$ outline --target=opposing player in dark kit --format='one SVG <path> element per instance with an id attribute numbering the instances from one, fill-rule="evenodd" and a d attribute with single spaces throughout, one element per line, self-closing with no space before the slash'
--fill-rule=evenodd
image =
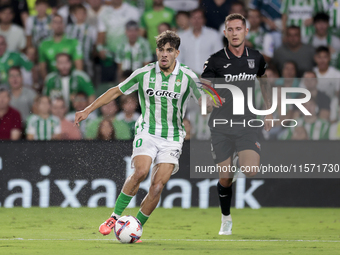
<path id="1" fill-rule="evenodd" d="M 256 173 L 254 166 L 259 166 L 260 162 L 260 152 L 261 148 L 258 139 L 258 128 L 252 127 L 259 124 L 248 125 L 249 120 L 256 119 L 255 115 L 251 113 L 247 105 L 248 91 L 248 87 L 252 87 L 254 92 L 255 83 L 255 79 L 260 77 L 265 78 L 264 76 L 266 65 L 264 58 L 258 51 L 245 47 L 245 38 L 248 32 L 245 18 L 239 14 L 232 14 L 226 17 L 224 35 L 228 39 L 229 45 L 212 55 L 205 63 L 204 70 L 201 77 L 213 83 L 219 78 L 225 83 L 234 85 L 242 91 L 244 96 L 244 115 L 233 115 L 233 97 L 230 89 L 216 89 L 219 95 L 225 99 L 225 103 L 220 107 L 214 109 L 209 120 L 209 124 L 211 131 L 211 141 L 213 157 L 216 164 L 221 168 L 235 165 L 244 169 L 248 169 L 243 173 L 248 177 L 253 177 Z M 221 228 L 219 232 L 220 235 L 231 235 L 232 231 L 232 219 L 230 215 L 230 207 L 232 196 L 232 184 L 234 173 L 231 171 L 220 174 L 217 186 L 220 202 L 222 214 L 222 221 Z M 261 89 L 266 109 L 270 108 L 272 104 L 272 87 L 261 78 L 260 83 Z M 271 128 L 271 121 L 264 121 L 264 127 L 268 132 Z M 216 119 L 225 120 L 222 124 L 216 124 Z M 265 119 L 272 119 L 272 115 L 267 115 Z M 235 151 L 235 156 L 233 161 L 233 155 Z"/>

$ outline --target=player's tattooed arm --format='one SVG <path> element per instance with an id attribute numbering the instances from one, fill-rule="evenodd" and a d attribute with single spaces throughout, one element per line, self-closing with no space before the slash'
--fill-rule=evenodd
<path id="1" fill-rule="evenodd" d="M 258 79 L 260 83 L 261 90 L 265 105 L 266 109 L 270 109 L 272 105 L 272 85 L 268 82 L 267 75 L 262 75 L 264 76 L 258 77 Z M 271 122 L 266 120 L 273 119 L 273 118 L 272 114 L 270 114 L 265 117 L 265 126 L 264 127 L 266 131 L 270 131 L 271 127 Z"/>

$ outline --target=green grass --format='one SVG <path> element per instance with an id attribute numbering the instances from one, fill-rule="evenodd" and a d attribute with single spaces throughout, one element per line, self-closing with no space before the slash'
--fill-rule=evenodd
<path id="1" fill-rule="evenodd" d="M 198 209 L 199 208 L 186 209 L 175 208 L 171 209 L 157 208 L 145 226 L 141 244 L 121 244 L 116 241 L 113 233 L 104 237 L 98 233 L 98 226 L 110 215 L 112 208 L 55 208 L 16 208 L 10 209 L 0 208 L 0 254 L 42 254 L 46 255 L 59 254 L 63 255 L 76 254 L 135 254 L 230 254 L 234 255 L 251 254 L 327 254 L 340 254 L 340 209 L 282 208 L 262 208 L 258 210 L 247 209 L 237 210 L 232 208 L 233 224 L 233 236 L 221 236 L 217 235 L 220 225 L 220 208 Z M 138 209 L 126 209 L 124 214 L 136 215 Z"/>

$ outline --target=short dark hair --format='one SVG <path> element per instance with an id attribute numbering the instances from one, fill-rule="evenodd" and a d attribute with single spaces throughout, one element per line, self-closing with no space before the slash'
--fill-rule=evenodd
<path id="1" fill-rule="evenodd" d="M 205 10 L 201 8 L 197 8 L 195 9 L 190 12 L 190 16 L 192 16 L 194 13 L 199 12 L 201 13 L 204 18 L 205 18 Z"/>
<path id="2" fill-rule="evenodd" d="M 49 96 L 45 95 L 40 95 L 36 97 L 37 103 L 39 104 L 43 98 L 47 98 L 50 104 L 51 104 L 51 98 Z"/>
<path id="3" fill-rule="evenodd" d="M 64 52 L 62 52 L 58 53 L 55 57 L 56 60 L 60 57 L 64 56 L 67 57 L 70 62 L 72 62 L 72 57 L 68 54 Z"/>
<path id="4" fill-rule="evenodd" d="M 35 5 L 44 4 L 45 4 L 49 6 L 49 1 L 47 0 L 36 0 Z"/>
<path id="5" fill-rule="evenodd" d="M 126 31 L 127 30 L 130 29 L 139 29 L 139 26 L 137 22 L 132 20 L 131 20 L 127 22 L 125 26 Z"/>
<path id="6" fill-rule="evenodd" d="M 233 13 L 235 14 L 231 14 L 226 17 L 225 22 L 225 26 L 227 23 L 228 22 L 234 20 L 241 20 L 243 25 L 246 26 L 246 20 L 244 16 L 238 13 Z"/>
<path id="7" fill-rule="evenodd" d="M 232 6 L 237 5 L 241 5 L 244 10 L 246 9 L 246 7 L 244 3 L 245 2 L 239 1 L 235 1 L 230 5 Z"/>
<path id="8" fill-rule="evenodd" d="M 315 55 L 321 53 L 321 52 L 325 52 L 329 55 L 330 55 L 330 51 L 328 47 L 324 46 L 319 46 L 315 51 Z"/>
<path id="9" fill-rule="evenodd" d="M 80 96 L 82 96 L 86 98 L 87 99 L 88 99 L 88 95 L 84 92 L 82 91 L 80 91 L 76 93 L 75 96 L 75 97 Z"/>
<path id="10" fill-rule="evenodd" d="M 167 27 L 167 30 L 171 30 L 171 25 L 169 23 L 165 22 L 161 23 L 157 26 L 159 27 L 163 25 Z"/>
<path id="11" fill-rule="evenodd" d="M 1 12 L 7 9 L 10 9 L 11 12 L 14 13 L 14 11 L 11 5 L 7 4 L 3 4 L 5 5 L 1 5 L 0 8 L 0 12 Z"/>
<path id="12" fill-rule="evenodd" d="M 176 19 L 179 15 L 184 15 L 189 18 L 190 17 L 190 13 L 186 11 L 178 11 L 176 15 Z"/>
<path id="13" fill-rule="evenodd" d="M 86 7 L 82 4 L 75 4 L 77 5 L 73 5 L 72 8 L 73 12 L 77 11 L 78 10 L 82 10 L 86 12 L 87 14 L 87 10 Z"/>
<path id="14" fill-rule="evenodd" d="M 330 18 L 330 16 L 326 13 L 322 12 L 318 12 L 313 18 L 313 22 L 315 23 L 319 21 L 324 21 L 328 23 Z"/>
<path id="15" fill-rule="evenodd" d="M 301 30 L 299 26 L 291 25 L 292 26 L 288 26 L 287 28 L 287 32 L 288 34 L 288 30 L 295 29 L 299 30 L 300 32 Z"/>
<path id="16" fill-rule="evenodd" d="M 8 73 L 8 74 L 13 70 L 14 70 L 18 71 L 20 75 L 22 75 L 21 68 L 18 66 L 13 66 L 9 68 Z"/>
<path id="17" fill-rule="evenodd" d="M 179 49 L 180 43 L 180 37 L 173 31 L 168 30 L 161 33 L 161 34 L 156 37 L 156 40 L 157 48 L 161 48 L 164 47 L 165 44 L 169 43 L 171 47 L 173 47 L 177 50 Z"/>
<path id="18" fill-rule="evenodd" d="M 64 20 L 62 16 L 59 14 L 57 13 L 52 16 L 52 20 L 57 17 L 60 18 L 61 18 L 61 19 L 64 23 Z"/>
<path id="19" fill-rule="evenodd" d="M 284 62 L 283 65 L 282 70 L 284 68 L 286 64 L 292 64 L 294 67 L 297 73 L 298 69 L 298 66 L 296 62 L 292 60 L 288 60 Z"/>
<path id="20" fill-rule="evenodd" d="M 10 98 L 10 92 L 8 88 L 6 88 L 8 87 L 4 85 L 0 85 L 0 93 L 7 92 L 7 93 Z"/>
<path id="21" fill-rule="evenodd" d="M 312 70 L 306 70 L 303 74 L 303 75 L 307 73 L 312 73 L 317 79 L 317 74 Z"/>

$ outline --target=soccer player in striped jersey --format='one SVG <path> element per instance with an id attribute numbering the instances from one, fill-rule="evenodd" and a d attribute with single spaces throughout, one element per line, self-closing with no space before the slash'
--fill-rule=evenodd
<path id="1" fill-rule="evenodd" d="M 26 130 L 27 140 L 49 140 L 60 139 L 61 131 L 61 127 L 60 120 L 54 116 L 50 114 L 51 108 L 51 102 L 48 96 L 41 96 L 38 100 L 38 115 L 34 114 L 28 117 Z"/>
<path id="2" fill-rule="evenodd" d="M 322 11 L 323 7 L 321 0 L 283 0 L 281 6 L 282 20 L 283 30 L 292 25 L 300 27 L 301 33 L 302 38 L 309 36 L 313 33 L 313 25 L 312 27 L 313 20 L 313 16 L 318 12 Z"/>
<path id="3" fill-rule="evenodd" d="M 99 231 L 104 235 L 109 234 L 115 223 L 138 190 L 140 184 L 148 175 L 151 164 L 155 163 L 152 172 L 151 185 L 148 193 L 144 199 L 136 218 L 144 225 L 152 212 L 156 207 L 159 201 L 161 193 L 170 176 L 178 171 L 179 165 L 179 159 L 185 134 L 183 120 L 189 98 L 193 97 L 196 101 L 200 100 L 201 92 L 195 81 L 197 77 L 193 71 L 176 60 L 179 54 L 180 37 L 173 31 L 165 31 L 157 37 L 157 55 L 158 61 L 136 70 L 130 77 L 116 87 L 110 89 L 84 110 L 76 113 L 75 122 L 76 124 L 85 119 L 91 112 L 121 95 L 131 93 L 138 90 L 142 113 L 135 126 L 135 137 L 133 143 L 132 163 L 135 169 L 133 174 L 128 177 L 116 202 L 114 211 L 109 219 L 100 226 Z M 207 105 L 208 111 L 212 110 L 213 103 L 209 100 Z"/>

